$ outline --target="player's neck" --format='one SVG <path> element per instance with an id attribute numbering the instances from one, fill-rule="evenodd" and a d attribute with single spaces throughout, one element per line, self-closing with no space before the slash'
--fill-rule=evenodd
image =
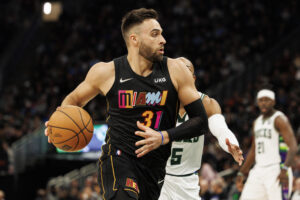
<path id="1" fill-rule="evenodd" d="M 274 108 L 272 109 L 268 112 L 263 114 L 263 118 L 265 119 L 270 117 L 275 113 L 275 109 Z"/>
<path id="2" fill-rule="evenodd" d="M 152 71 L 153 63 L 136 53 L 130 53 L 130 51 L 129 50 L 127 58 L 130 65 L 130 66 L 135 73 L 141 76 L 148 76 Z"/>

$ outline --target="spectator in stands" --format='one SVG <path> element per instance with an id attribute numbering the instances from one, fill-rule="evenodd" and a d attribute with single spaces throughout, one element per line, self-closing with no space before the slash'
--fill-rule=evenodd
<path id="1" fill-rule="evenodd" d="M 8 173 L 10 163 L 9 162 L 9 156 L 7 150 L 7 145 L 5 141 L 1 140 L 0 141 L 0 175 L 7 175 Z"/>
<path id="2" fill-rule="evenodd" d="M 215 179 L 211 182 L 210 199 L 211 200 L 222 200 L 227 198 L 227 194 L 225 192 L 226 183 L 225 183 L 223 178 L 219 177 Z"/>
<path id="3" fill-rule="evenodd" d="M 5 200 L 5 194 L 3 190 L 0 190 L 0 200 Z"/>
<path id="4" fill-rule="evenodd" d="M 42 189 L 39 189 L 38 188 L 37 193 L 35 200 L 48 200 L 46 194 L 46 190 Z"/>
<path id="5" fill-rule="evenodd" d="M 205 200 L 208 200 L 209 198 L 209 182 L 205 179 L 200 176 L 199 177 L 199 183 L 200 187 L 199 196 Z"/>

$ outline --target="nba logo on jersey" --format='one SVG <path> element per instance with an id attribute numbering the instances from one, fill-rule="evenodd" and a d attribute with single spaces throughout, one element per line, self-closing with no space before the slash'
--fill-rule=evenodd
<path id="1" fill-rule="evenodd" d="M 116 153 L 116 155 L 120 156 L 121 154 L 121 150 L 117 150 Z"/>

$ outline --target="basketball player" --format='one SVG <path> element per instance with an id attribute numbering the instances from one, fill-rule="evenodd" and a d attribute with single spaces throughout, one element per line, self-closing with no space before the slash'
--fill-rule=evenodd
<path id="1" fill-rule="evenodd" d="M 159 200 L 200 200 L 199 192 L 200 188 L 198 183 L 199 183 L 198 171 L 201 165 L 202 154 L 204 143 L 204 135 L 202 135 L 189 139 L 174 141 L 172 144 L 171 155 L 167 161 L 166 174 Z M 228 128 L 224 118 L 221 112 L 221 108 L 216 100 L 200 92 L 198 92 L 205 108 L 208 117 L 209 127 L 212 133 L 218 140 L 221 147 L 226 151 L 233 154 L 232 146 L 230 144 L 235 144 L 235 148 L 238 148 L 238 142 L 235 136 Z M 181 103 L 176 125 L 179 125 L 188 119 L 187 113 Z M 194 66 L 188 59 L 182 57 L 177 60 L 181 60 L 189 69 L 192 73 L 195 81 Z M 239 159 L 239 155 L 232 154 L 235 160 L 241 165 L 243 159 Z M 242 155 L 242 151 L 240 151 L 240 155 Z"/>
<path id="2" fill-rule="evenodd" d="M 238 173 L 237 182 L 242 183 L 244 180 L 247 173 L 249 172 L 249 174 L 241 195 L 241 200 L 288 200 L 291 193 L 292 177 L 292 172 L 290 167 L 297 150 L 297 143 L 292 129 L 288 119 L 281 111 L 274 109 L 275 101 L 275 93 L 268 89 L 263 89 L 258 92 L 257 97 L 257 104 L 260 110 L 261 114 L 253 123 L 253 131 L 254 135 L 252 144 L 245 162 Z M 249 170 L 255 160 L 255 166 L 249 171 Z"/>
<path id="3" fill-rule="evenodd" d="M 121 28 L 128 52 L 128 54 L 107 63 L 100 62 L 94 65 L 89 71 L 84 81 L 63 100 L 62 106 L 70 105 L 83 106 L 100 93 L 107 98 L 107 123 L 109 128 L 106 134 L 106 144 L 102 146 L 102 154 L 99 160 L 99 182 L 102 198 L 106 200 L 129 200 L 133 199 L 146 200 L 154 200 L 158 199 L 165 174 L 165 166 L 170 153 L 172 141 L 194 137 L 208 132 L 208 122 L 205 110 L 193 82 L 192 75 L 183 63 L 175 59 L 164 57 L 164 46 L 167 42 L 162 35 L 162 28 L 157 20 L 158 16 L 156 10 L 140 8 L 129 12 L 123 17 Z M 179 103 L 178 99 L 183 104 L 190 117 L 188 121 L 175 128 Z"/>

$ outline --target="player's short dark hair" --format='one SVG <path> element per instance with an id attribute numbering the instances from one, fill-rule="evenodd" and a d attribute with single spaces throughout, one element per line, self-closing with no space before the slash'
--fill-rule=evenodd
<path id="1" fill-rule="evenodd" d="M 122 19 L 121 29 L 124 40 L 126 41 L 125 37 L 128 30 L 134 26 L 139 24 L 143 23 L 144 20 L 149 19 L 158 19 L 158 13 L 153 9 L 139 8 L 141 9 L 136 9 L 132 10 L 125 15 Z"/>

